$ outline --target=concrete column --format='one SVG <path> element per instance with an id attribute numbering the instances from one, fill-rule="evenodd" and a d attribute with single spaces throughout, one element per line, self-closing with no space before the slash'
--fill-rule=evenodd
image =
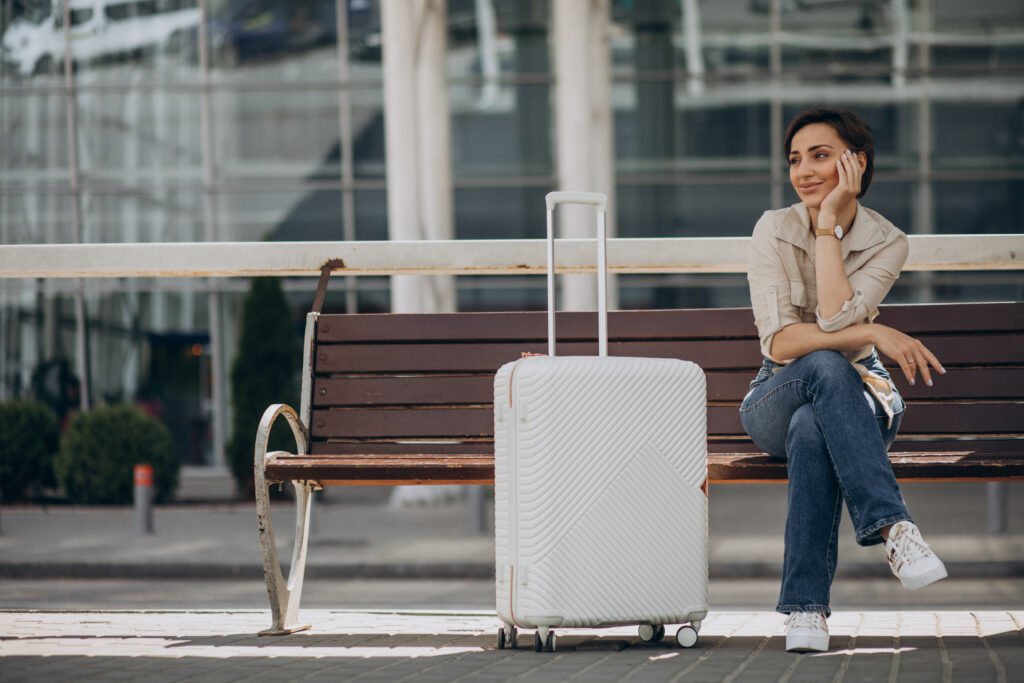
<path id="1" fill-rule="evenodd" d="M 608 196 L 608 237 L 615 236 L 616 212 L 611 100 L 610 93 L 609 4 L 607 0 L 560 0 L 552 3 L 554 33 L 553 42 L 556 88 L 556 141 L 558 190 L 602 192 Z M 594 278 L 590 276 L 568 276 L 563 279 L 564 300 L 559 307 L 569 310 L 595 310 L 598 304 Z M 593 211 L 584 207 L 560 207 L 556 223 L 560 237 L 593 238 L 595 231 Z M 616 307 L 618 297 L 614 279 L 609 278 L 609 309 Z"/>
<path id="2" fill-rule="evenodd" d="M 446 59 L 446 13 L 444 0 L 381 0 L 385 104 L 389 238 L 395 240 L 449 239 L 453 237 L 451 161 Z M 434 312 L 455 310 L 454 278 L 450 276 L 392 276 L 392 312 Z"/>
<path id="3" fill-rule="evenodd" d="M 513 86 L 516 94 L 516 147 L 522 175 L 549 173 L 552 163 L 552 122 L 551 84 L 547 82 L 527 82 Z M 551 12 L 548 0 L 521 0 L 514 4 L 506 29 L 515 41 L 515 73 L 520 76 L 542 76 L 550 73 L 550 52 L 548 35 Z M 536 201 L 536 188 L 524 187 L 519 189 L 520 200 L 515 208 L 518 228 L 516 238 L 543 237 L 544 223 L 536 220 L 543 207 L 530 205 Z"/>
<path id="4" fill-rule="evenodd" d="M 786 123 L 783 119 L 782 86 L 782 55 L 781 34 L 782 30 L 781 7 L 781 0 L 770 0 L 770 62 L 771 76 L 769 125 L 770 133 L 770 147 L 771 207 L 780 208 L 784 206 L 784 189 L 788 178 L 784 172 L 785 152 L 782 147 Z"/>
<path id="5" fill-rule="evenodd" d="M 453 238 L 451 156 L 446 57 L 447 16 L 445 0 L 380 0 L 383 54 L 389 239 L 394 240 L 426 240 L 449 239 Z M 449 312 L 457 309 L 453 276 L 391 276 L 391 311 L 396 312 Z M 390 500 L 392 506 L 439 502 L 462 487 L 422 486 L 395 487 Z"/>
<path id="6" fill-rule="evenodd" d="M 682 0 L 682 35 L 685 48 L 687 71 L 687 91 L 690 96 L 697 97 L 704 93 L 704 85 L 705 67 L 702 48 L 700 23 L 701 24 L 698 0 Z"/>
<path id="7" fill-rule="evenodd" d="M 211 361 L 212 442 L 211 447 L 211 466 L 226 467 L 226 447 L 230 422 L 227 365 L 225 361 L 226 348 L 223 342 L 224 328 L 222 305 L 218 283 L 211 279 L 208 283 L 208 316 L 210 339 Z M 209 87 L 211 82 L 209 43 L 207 36 L 208 3 L 200 1 L 199 64 L 202 87 L 200 95 L 200 129 L 202 150 L 203 194 L 203 239 L 208 242 L 217 242 L 220 238 L 216 217 L 214 142 L 212 104 Z M 192 293 L 185 293 L 183 298 L 192 298 Z"/>
<path id="8" fill-rule="evenodd" d="M 348 0 L 335 0 L 335 10 L 337 18 L 338 42 L 337 46 L 339 79 L 345 85 L 339 89 L 339 138 L 342 187 L 341 196 L 342 224 L 342 238 L 347 242 L 356 241 L 354 182 L 354 158 L 352 124 L 352 94 L 349 86 L 351 79 L 349 56 Z M 346 276 L 344 280 L 345 284 L 346 302 L 345 313 L 358 313 L 358 277 Z"/>
<path id="9" fill-rule="evenodd" d="M 641 80 L 635 84 L 636 98 L 636 109 L 633 122 L 638 157 L 645 162 L 664 162 L 673 159 L 676 153 L 676 112 L 674 104 L 675 83 L 673 79 Z M 654 73 L 667 74 L 673 71 L 672 19 L 673 5 L 668 2 L 650 2 L 636 4 L 632 11 L 632 21 L 635 38 L 633 61 L 637 74 Z M 630 190 L 636 205 L 627 213 L 642 227 L 645 236 L 682 236 L 673 233 L 673 223 L 675 186 L 654 185 Z"/>
<path id="10" fill-rule="evenodd" d="M 906 72 L 909 60 L 909 35 L 911 28 L 908 6 L 906 0 L 892 0 L 891 5 L 893 32 L 892 68 L 891 82 L 894 89 L 898 91 L 904 90 L 906 86 Z"/>
<path id="11" fill-rule="evenodd" d="M 13 372 L 9 376 L 8 365 L 8 357 L 15 358 L 18 351 L 17 347 L 19 327 L 17 309 L 13 297 L 8 297 L 8 282 L 0 283 L 0 342 L 3 346 L 0 350 L 0 401 L 6 401 L 10 399 L 12 393 L 9 389 L 9 383 L 13 386 Z M 8 308 L 10 306 L 12 315 L 8 316 Z M 9 319 L 13 322 L 8 326 Z"/>
<path id="12" fill-rule="evenodd" d="M 918 99 L 916 130 L 919 137 L 918 144 L 918 169 L 920 174 L 917 184 L 917 199 L 914 215 L 914 234 L 922 235 L 935 233 L 935 220 L 932 172 L 933 138 L 933 127 L 934 121 L 931 98 L 929 90 L 929 73 L 931 65 L 931 46 L 927 37 L 932 28 L 931 0 L 923 0 L 917 6 L 919 31 L 923 37 L 918 44 L 918 64 L 922 72 L 920 79 L 920 94 Z M 934 273 L 925 271 L 918 276 L 919 288 L 916 303 L 929 303 L 935 301 L 934 282 Z"/>
<path id="13" fill-rule="evenodd" d="M 64 97 L 66 120 L 68 162 L 71 184 L 71 213 L 73 232 L 73 241 L 78 244 L 88 240 L 84 239 L 82 220 L 82 200 L 78 140 L 78 116 L 76 104 L 75 74 L 72 68 L 70 28 L 70 4 L 66 3 L 63 8 L 64 66 Z M 80 382 L 80 403 L 79 407 L 82 412 L 88 412 L 91 404 L 91 381 L 88 318 L 85 299 L 85 279 L 78 279 L 75 295 L 76 338 L 75 349 L 76 369 Z"/>
<path id="14" fill-rule="evenodd" d="M 500 74 L 500 66 L 497 51 L 497 24 L 492 0 L 475 0 L 478 47 L 481 67 L 484 83 L 476 106 L 481 110 L 486 111 L 494 108 L 497 103 L 500 87 L 498 81 Z"/>

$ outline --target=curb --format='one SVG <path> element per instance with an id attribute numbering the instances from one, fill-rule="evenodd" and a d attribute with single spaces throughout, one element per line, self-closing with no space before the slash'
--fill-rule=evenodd
<path id="1" fill-rule="evenodd" d="M 164 580 L 196 580 L 263 579 L 263 567 L 253 564 L 153 563 L 0 563 L 0 579 L 141 579 Z M 494 566 L 486 563 L 439 563 L 435 564 L 370 564 L 306 565 L 305 575 L 306 579 L 494 579 Z M 283 575 L 288 576 L 289 568 L 287 565 L 281 567 Z"/>
<path id="2" fill-rule="evenodd" d="M 139 579 L 162 580 L 198 580 L 263 579 L 262 567 L 255 564 L 205 563 L 28 563 L 0 563 L 0 579 Z M 368 563 L 329 565 L 307 565 L 305 575 L 309 579 L 351 580 L 356 579 L 465 580 L 492 580 L 495 573 L 492 563 L 466 562 L 462 563 Z M 965 561 L 945 563 L 951 579 L 1024 578 L 1024 561 Z M 782 563 L 756 562 L 752 563 L 711 563 L 708 576 L 713 580 L 780 579 L 782 572 Z M 852 563 L 839 567 L 837 577 L 862 579 L 885 578 L 892 576 L 888 566 L 884 562 L 871 563 Z M 286 565 L 281 571 L 287 576 L 288 569 Z"/>

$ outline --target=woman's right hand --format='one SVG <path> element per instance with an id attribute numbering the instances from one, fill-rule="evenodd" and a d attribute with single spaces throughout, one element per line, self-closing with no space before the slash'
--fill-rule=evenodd
<path id="1" fill-rule="evenodd" d="M 932 352 L 921 342 L 893 328 L 884 325 L 872 324 L 871 328 L 874 336 L 874 344 L 878 350 L 899 364 L 905 376 L 910 384 L 914 386 L 916 373 L 920 372 L 927 385 L 932 386 L 930 366 L 941 374 L 945 374 L 945 370 Z"/>

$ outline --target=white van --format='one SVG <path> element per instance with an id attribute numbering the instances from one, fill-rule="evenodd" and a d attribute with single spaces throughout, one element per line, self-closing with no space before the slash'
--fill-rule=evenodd
<path id="1" fill-rule="evenodd" d="M 55 61 L 55 56 L 63 44 L 63 40 L 55 26 L 57 8 L 55 4 L 49 12 L 41 12 L 20 17 L 12 22 L 2 36 L 2 55 L 5 73 L 15 72 L 25 76 L 36 72 L 45 72 L 52 71 Z"/>
<path id="2" fill-rule="evenodd" d="M 166 47 L 173 36 L 199 28 L 200 14 L 196 0 L 69 0 L 71 55 L 75 62 L 85 62 L 144 49 Z M 22 75 L 51 72 L 64 60 L 63 3 L 54 1 L 50 14 L 37 22 L 24 18 L 14 21 L 3 36 L 3 59 L 13 70 Z"/>

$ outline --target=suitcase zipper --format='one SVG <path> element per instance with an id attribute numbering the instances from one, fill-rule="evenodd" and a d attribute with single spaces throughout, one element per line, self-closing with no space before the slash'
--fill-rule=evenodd
<path id="1" fill-rule="evenodd" d="M 515 616 L 516 578 L 515 570 L 518 563 L 518 540 L 517 517 L 516 513 L 518 498 L 517 461 L 517 435 L 518 413 L 516 409 L 516 403 L 513 399 L 513 381 L 521 360 L 516 362 L 510 372 L 508 398 L 509 406 L 509 440 L 510 444 L 509 473 L 509 532 L 510 538 L 509 561 L 509 610 L 514 624 L 518 623 Z"/>
<path id="2" fill-rule="evenodd" d="M 518 593 L 516 589 L 517 581 L 515 569 L 519 568 L 520 577 L 526 577 L 525 568 L 518 565 L 518 538 L 517 517 L 516 513 L 518 501 L 517 457 L 517 427 L 521 412 L 518 408 L 519 401 L 514 401 L 514 380 L 519 364 L 528 357 L 543 356 L 547 354 L 524 353 L 521 359 L 515 362 L 509 374 L 508 403 L 510 417 L 509 422 L 510 459 L 509 464 L 509 489 L 510 493 L 509 508 L 509 527 L 510 541 L 509 564 L 509 610 L 514 624 L 518 623 L 515 616 L 515 604 Z"/>

